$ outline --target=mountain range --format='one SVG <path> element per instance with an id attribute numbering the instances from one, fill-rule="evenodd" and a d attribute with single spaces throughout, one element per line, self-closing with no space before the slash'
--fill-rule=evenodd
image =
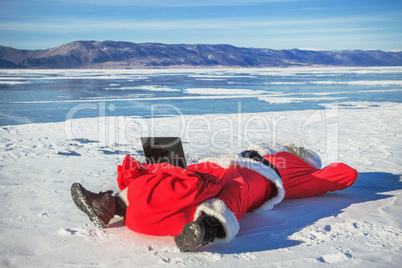
<path id="1" fill-rule="evenodd" d="M 143 43 L 108 41 L 101 42 L 95 41 L 75 41 L 58 47 L 42 50 L 25 50 L 8 47 L 0 46 L 0 68 L 29 68 L 46 69 L 83 68 L 115 69 L 122 68 L 229 68 L 252 68 L 275 67 L 310 66 L 402 66 L 402 51 L 396 52 L 390 52 L 378 50 L 329 50 L 323 51 L 294 49 L 286 50 L 280 50 L 236 47 L 231 45 L 177 44 Z"/>

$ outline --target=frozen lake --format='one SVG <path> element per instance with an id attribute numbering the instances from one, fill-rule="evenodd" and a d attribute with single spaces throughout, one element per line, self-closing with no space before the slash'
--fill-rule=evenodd
<path id="1" fill-rule="evenodd" d="M 264 267 L 268 264 L 273 267 L 402 267 L 402 179 L 401 175 L 402 155 L 402 68 L 322 68 L 207 70 L 0 70 L 0 198 L 1 204 L 0 267 Z M 117 192 L 116 169 L 127 153 L 141 161 L 143 155 L 139 136 L 181 136 L 188 163 L 196 163 L 205 157 L 222 158 L 229 154 L 237 154 L 253 143 L 283 143 L 287 141 L 310 148 L 319 153 L 324 167 L 333 162 L 342 162 L 358 170 L 360 178 L 348 189 L 312 198 L 285 200 L 269 211 L 262 213 L 247 213 L 240 221 L 240 233 L 230 244 L 211 244 L 199 251 L 184 254 L 178 251 L 172 237 L 147 236 L 133 232 L 124 226 L 122 218 L 116 217 L 108 228 L 100 230 L 88 221 L 88 217 L 77 209 L 70 197 L 70 185 L 76 181 L 95 192 L 111 189 Z"/>
<path id="2" fill-rule="evenodd" d="M 0 125 L 14 125 L 30 123 L 61 122 L 71 118 L 85 118 L 103 116 L 127 116 L 156 117 L 170 115 L 180 115 L 250 113 L 293 110 L 319 109 L 324 104 L 337 101 L 342 107 L 344 102 L 356 101 L 379 102 L 402 102 L 402 67 L 371 68 L 301 68 L 185 70 L 0 70 Z"/>

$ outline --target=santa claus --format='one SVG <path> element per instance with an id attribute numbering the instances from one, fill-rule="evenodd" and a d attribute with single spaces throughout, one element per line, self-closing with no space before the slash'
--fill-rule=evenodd
<path id="1" fill-rule="evenodd" d="M 113 196 L 111 191 L 96 193 L 88 191 L 78 183 L 74 183 L 71 188 L 72 197 L 76 205 L 89 216 L 90 220 L 99 228 L 105 228 L 115 215 L 124 217 L 126 227 L 136 232 L 152 235 L 172 235 L 180 251 L 190 251 L 217 241 L 227 243 L 234 239 L 239 231 L 239 220 L 248 211 L 268 211 L 284 199 L 312 197 L 330 192 L 344 189 L 352 185 L 358 177 L 356 170 L 342 163 L 333 163 L 322 169 L 320 157 L 313 151 L 290 144 L 274 148 L 264 144 L 252 147 L 231 159 L 224 158 L 216 159 L 206 159 L 185 169 L 164 163 L 156 164 L 143 164 L 127 155 L 117 170 L 117 181 L 121 192 Z"/>

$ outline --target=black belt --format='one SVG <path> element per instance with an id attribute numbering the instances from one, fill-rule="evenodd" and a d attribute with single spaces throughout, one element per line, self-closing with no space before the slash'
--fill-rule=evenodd
<path id="1" fill-rule="evenodd" d="M 240 153 L 241 156 L 245 158 L 249 158 L 255 161 L 260 162 L 265 165 L 273 169 L 277 174 L 280 178 L 282 178 L 279 172 L 275 166 L 270 162 L 261 156 L 257 151 L 251 150 L 247 150 Z"/>

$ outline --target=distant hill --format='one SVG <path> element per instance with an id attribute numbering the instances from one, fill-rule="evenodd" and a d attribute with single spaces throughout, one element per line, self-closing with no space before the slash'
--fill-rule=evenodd
<path id="1" fill-rule="evenodd" d="M 250 48 L 242 48 L 229 45 L 203 45 L 144 43 L 138 43 L 107 41 L 102 42 L 92 41 L 75 41 L 58 47 L 44 50 L 23 50 L 0 46 L 0 68 L 46 68 L 50 69 L 71 68 L 194 68 L 229 67 L 237 68 L 241 67 L 246 68 L 306 66 L 402 66 L 402 52 L 388 52 L 376 50 L 337 50 L 319 51 L 294 49 L 288 50 L 281 50 Z"/>

